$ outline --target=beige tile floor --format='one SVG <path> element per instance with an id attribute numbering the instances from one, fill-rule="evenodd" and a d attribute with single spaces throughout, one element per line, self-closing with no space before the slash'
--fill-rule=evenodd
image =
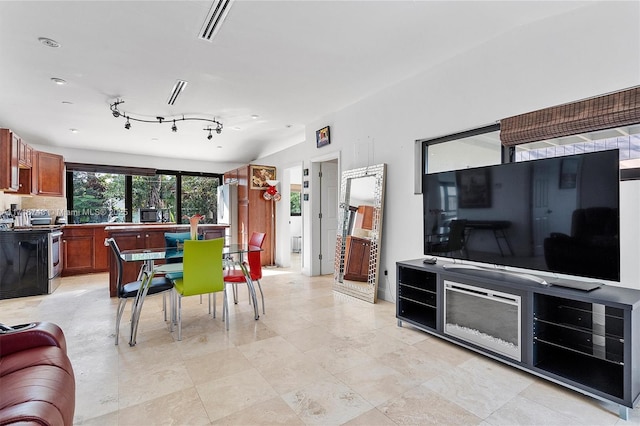
<path id="1" fill-rule="evenodd" d="M 565 425 L 593 425 L 640 424 L 640 409 L 633 410 L 627 423 L 617 417 L 617 405 L 595 400 L 458 347 L 414 329 L 396 326 L 395 304 L 383 301 L 373 305 L 332 292 L 332 276 L 305 277 L 293 269 L 268 269 L 262 281 L 266 300 L 266 314 L 254 321 L 245 288 L 241 288 L 239 305 L 231 305 L 230 331 L 226 331 L 220 318 L 212 319 L 197 296 L 183 300 L 183 341 L 177 342 L 162 320 L 162 296 L 149 298 L 145 303 L 136 347 L 129 347 L 127 321 L 121 324 L 119 347 L 114 345 L 114 322 L 117 300 L 108 298 L 106 273 L 65 278 L 53 295 L 0 301 L 0 322 L 11 324 L 46 320 L 59 324 L 65 332 L 77 382 L 76 425 L 199 425 L 212 424 L 245 425 L 279 424 L 302 425 L 392 425 L 396 424 Z"/>

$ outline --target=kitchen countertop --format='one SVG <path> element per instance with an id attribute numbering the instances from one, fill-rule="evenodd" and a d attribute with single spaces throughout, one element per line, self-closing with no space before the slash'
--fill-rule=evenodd
<path id="1" fill-rule="evenodd" d="M 147 229 L 155 229 L 178 228 L 183 228 L 187 229 L 191 226 L 188 224 L 163 223 L 137 224 L 133 223 L 128 223 L 115 226 L 107 225 L 104 229 L 108 231 L 111 230 L 119 230 L 138 229 L 142 228 Z M 198 224 L 198 228 L 227 228 L 231 225 L 223 224 Z"/>
<path id="2" fill-rule="evenodd" d="M 0 232 L 8 232 L 12 231 L 19 232 L 36 231 L 43 232 L 49 232 L 58 230 L 62 230 L 62 225 L 35 225 L 33 226 L 25 226 L 15 227 L 4 229 L 0 228 Z"/>

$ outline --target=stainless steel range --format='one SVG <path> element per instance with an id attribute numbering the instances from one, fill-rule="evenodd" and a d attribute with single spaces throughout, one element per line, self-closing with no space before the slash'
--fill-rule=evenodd
<path id="1" fill-rule="evenodd" d="M 61 280 L 62 264 L 62 231 L 58 228 L 48 233 L 48 257 L 47 261 L 48 271 L 48 294 L 52 293 L 59 285 Z"/>

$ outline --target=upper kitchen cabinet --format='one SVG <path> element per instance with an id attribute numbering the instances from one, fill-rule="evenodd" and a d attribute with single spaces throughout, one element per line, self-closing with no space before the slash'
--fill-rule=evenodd
<path id="1" fill-rule="evenodd" d="M 37 179 L 33 188 L 37 195 L 50 196 L 64 196 L 64 158 L 60 155 L 38 151 L 34 151 L 33 155 L 34 159 L 34 168 L 32 171 L 32 179 Z"/>
<path id="2" fill-rule="evenodd" d="M 18 136 L 8 129 L 0 129 L 0 190 L 11 191 L 17 191 L 19 188 L 19 149 L 20 139 Z"/>
<path id="3" fill-rule="evenodd" d="M 18 159 L 19 167 L 30 168 L 32 167 L 33 148 L 20 138 L 19 140 L 18 147 Z"/>

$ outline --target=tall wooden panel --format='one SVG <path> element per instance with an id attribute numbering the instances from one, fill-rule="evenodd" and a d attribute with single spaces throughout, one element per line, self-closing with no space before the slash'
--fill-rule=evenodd
<path id="1" fill-rule="evenodd" d="M 224 175 L 225 184 L 232 181 L 237 181 L 238 185 L 238 243 L 247 244 L 250 237 L 253 232 L 265 232 L 266 236 L 261 255 L 262 265 L 270 265 L 272 261 L 272 237 L 275 246 L 275 227 L 272 223 L 272 212 L 273 202 L 265 200 L 263 197 L 264 190 L 260 189 L 250 189 L 250 166 L 246 165 L 236 169 L 228 171 Z"/>

